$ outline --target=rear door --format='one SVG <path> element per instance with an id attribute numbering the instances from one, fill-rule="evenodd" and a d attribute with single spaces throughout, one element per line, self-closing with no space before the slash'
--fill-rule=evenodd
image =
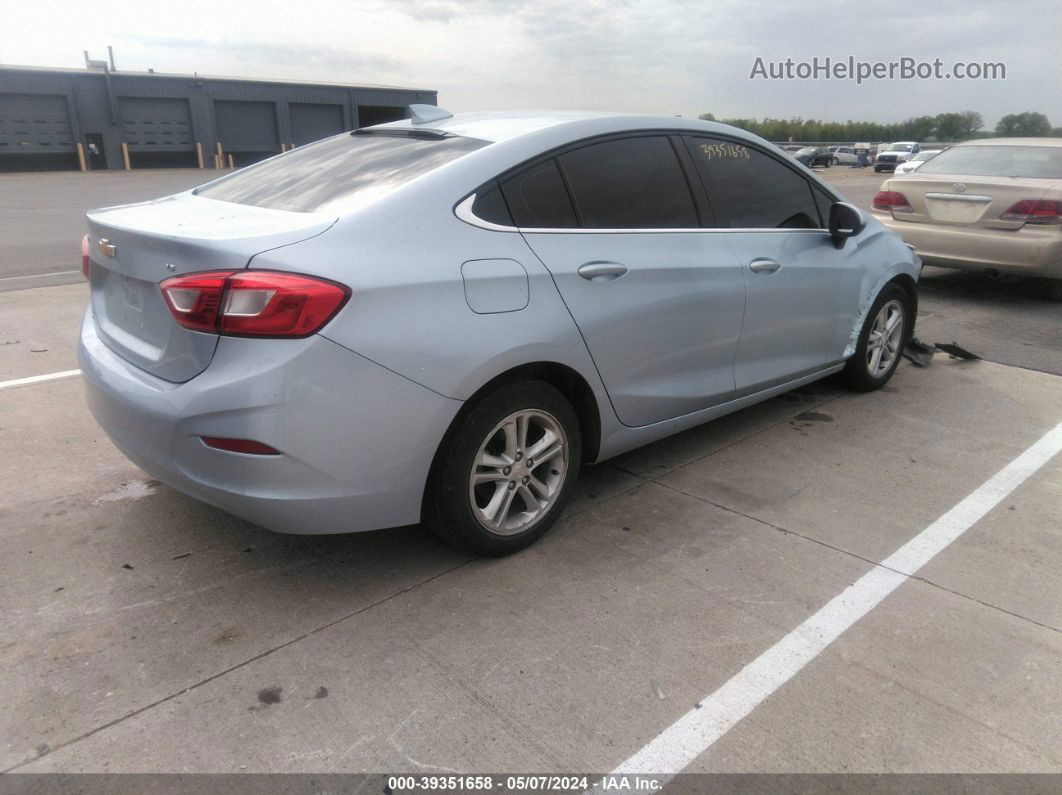
<path id="1" fill-rule="evenodd" d="M 730 399 L 734 390 L 733 366 L 744 308 L 744 285 L 740 268 L 723 236 L 702 229 L 700 210 L 680 161 L 681 139 L 658 133 L 611 138 L 579 146 L 535 165 L 503 182 L 503 192 L 515 220 L 533 250 L 549 269 L 590 350 L 620 421 L 629 426 L 639 426 L 674 418 Z"/>
<path id="2" fill-rule="evenodd" d="M 814 372 L 840 360 L 859 302 L 862 271 L 855 254 L 857 244 L 836 250 L 826 230 L 825 214 L 832 200 L 793 167 L 754 147 L 701 136 L 689 136 L 686 140 L 709 197 L 717 223 L 723 229 L 741 265 L 747 285 L 745 316 L 735 363 L 735 387 L 738 395 L 750 394 Z"/>

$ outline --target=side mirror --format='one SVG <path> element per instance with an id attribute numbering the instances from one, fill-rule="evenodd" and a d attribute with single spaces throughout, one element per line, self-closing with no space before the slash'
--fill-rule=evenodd
<path id="1" fill-rule="evenodd" d="M 831 205 L 829 217 L 829 234 L 836 248 L 842 248 L 847 238 L 855 236 L 861 233 L 865 227 L 865 221 L 857 208 L 845 202 L 836 202 Z"/>

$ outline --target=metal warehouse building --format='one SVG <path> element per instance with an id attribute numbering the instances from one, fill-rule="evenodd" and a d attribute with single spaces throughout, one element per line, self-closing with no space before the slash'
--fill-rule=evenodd
<path id="1" fill-rule="evenodd" d="M 408 104 L 436 104 L 436 91 L 365 85 L 318 84 L 113 70 L 99 61 L 87 69 L 73 69 L 0 66 L 0 172 L 51 169 L 106 169 L 172 167 L 242 166 L 284 150 L 339 132 L 405 117 Z"/>

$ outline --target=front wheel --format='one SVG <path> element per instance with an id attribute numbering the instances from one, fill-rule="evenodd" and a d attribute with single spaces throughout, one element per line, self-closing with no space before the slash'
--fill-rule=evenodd
<path id="1" fill-rule="evenodd" d="M 903 349 L 911 335 L 913 319 L 909 310 L 910 302 L 906 292 L 899 285 L 889 284 L 881 292 L 868 313 L 859 337 L 855 353 L 848 361 L 841 375 L 843 381 L 849 386 L 859 391 L 870 391 L 884 386 L 892 376 L 898 366 Z"/>
<path id="2" fill-rule="evenodd" d="M 541 381 L 525 381 L 505 385 L 479 399 L 448 434 L 434 466 L 424 516 L 431 529 L 457 545 L 477 554 L 497 556 L 521 550 L 543 535 L 557 519 L 578 478 L 581 456 L 581 436 L 577 415 L 568 400 L 557 389 Z"/>

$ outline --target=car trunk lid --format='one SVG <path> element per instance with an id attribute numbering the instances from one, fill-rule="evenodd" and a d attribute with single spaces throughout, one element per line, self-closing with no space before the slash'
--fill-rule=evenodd
<path id="1" fill-rule="evenodd" d="M 1004 220 L 1000 217 L 1021 200 L 1040 200 L 1056 181 L 1021 179 L 1002 177 L 924 174 L 916 171 L 897 179 L 886 180 L 881 189 L 900 192 L 906 197 L 912 208 L 912 212 L 896 212 L 893 217 L 899 221 L 1006 229 L 1017 229 L 1023 225 L 1021 221 Z"/>
<path id="2" fill-rule="evenodd" d="M 217 345 L 217 335 L 181 328 L 173 318 L 157 285 L 169 277 L 191 272 L 245 268 L 254 254 L 299 242 L 327 230 L 335 221 L 334 217 L 261 208 L 208 199 L 186 193 L 151 202 L 99 209 L 88 213 L 91 303 L 100 337 L 109 348 L 134 365 L 164 380 L 183 383 L 206 369 Z"/>

